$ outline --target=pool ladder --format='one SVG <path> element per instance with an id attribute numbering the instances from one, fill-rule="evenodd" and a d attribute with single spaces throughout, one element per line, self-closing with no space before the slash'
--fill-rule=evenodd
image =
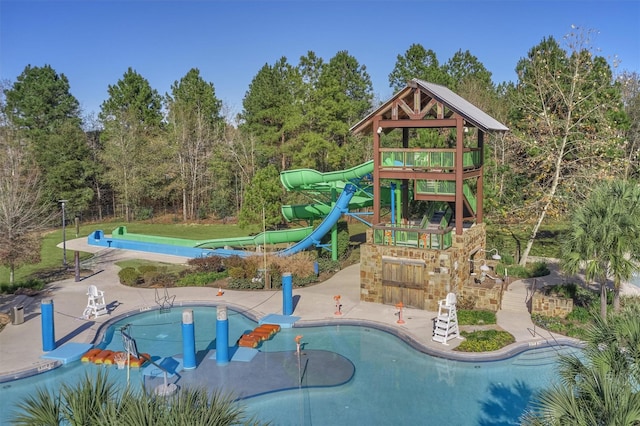
<path id="1" fill-rule="evenodd" d="M 173 306 L 174 300 L 175 302 L 176 295 L 169 295 L 167 287 L 164 288 L 164 292 L 161 296 L 157 288 L 155 291 L 155 299 L 156 303 L 160 306 L 160 312 L 163 313 L 169 312 Z"/>

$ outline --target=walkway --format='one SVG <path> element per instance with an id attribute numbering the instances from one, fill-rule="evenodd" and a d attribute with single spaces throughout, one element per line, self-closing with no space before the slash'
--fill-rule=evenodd
<path id="1" fill-rule="evenodd" d="M 38 297 L 15 296 L 0 298 L 0 312 L 8 312 L 13 305 L 19 304 L 24 306 L 25 323 L 17 325 L 8 324 L 0 334 L 0 382 L 25 376 L 39 370 L 46 370 L 52 366 L 50 360 L 43 359 L 40 312 L 40 301 L 47 298 L 53 299 L 56 344 L 58 348 L 66 342 L 91 343 L 101 325 L 114 317 L 128 312 L 145 310 L 157 307 L 155 290 L 126 287 L 119 283 L 115 262 L 126 259 L 142 258 L 169 263 L 184 263 L 188 259 L 180 257 L 89 246 L 84 238 L 67 241 L 67 251 L 91 252 L 96 254 L 85 266 L 94 271 L 93 275 L 82 278 L 80 282 L 70 279 L 53 283 Z M 406 308 L 403 313 L 404 324 L 398 324 L 397 308 L 391 306 L 360 301 L 360 270 L 357 264 L 344 269 L 325 282 L 305 288 L 294 289 L 294 315 L 301 318 L 299 324 L 311 322 L 335 323 L 364 322 L 390 331 L 404 338 L 416 348 L 440 357 L 473 360 L 496 359 L 515 354 L 528 347 L 546 343 L 550 337 L 535 333 L 525 302 L 531 283 L 525 280 L 511 283 L 507 292 L 509 300 L 521 300 L 517 303 L 498 312 L 498 325 L 516 337 L 516 343 L 496 352 L 486 353 L 463 353 L 451 351 L 461 340 L 450 340 L 448 346 L 431 341 L 434 312 Z M 221 303 L 245 309 L 257 319 L 269 314 L 282 312 L 282 297 L 279 291 L 241 291 L 225 290 L 223 297 L 216 296 L 217 289 L 208 287 L 170 288 L 169 293 L 175 296 L 174 309 L 186 304 L 201 302 L 216 304 Z M 87 321 L 81 317 L 86 304 L 86 290 L 91 283 L 104 291 L 111 314 Z M 341 295 L 342 315 L 335 315 L 335 295 Z M 552 273 L 547 279 L 554 280 L 559 278 Z M 544 278 L 538 278 L 539 286 Z"/>

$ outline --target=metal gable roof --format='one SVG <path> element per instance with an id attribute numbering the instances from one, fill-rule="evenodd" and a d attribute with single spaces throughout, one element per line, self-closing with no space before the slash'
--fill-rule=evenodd
<path id="1" fill-rule="evenodd" d="M 411 82 L 416 85 L 465 119 L 473 125 L 485 132 L 490 131 L 504 132 L 510 130 L 506 126 L 446 87 L 414 78 Z M 358 133 L 364 130 L 371 131 L 371 119 L 390 107 L 392 101 L 406 93 L 412 85 L 408 85 L 382 104 L 375 110 L 351 127 L 352 132 Z"/>
<path id="2" fill-rule="evenodd" d="M 508 131 L 509 129 L 503 124 L 449 89 L 443 86 L 417 79 L 413 79 L 419 86 L 431 94 L 439 101 L 443 103 L 479 128 L 485 131 Z"/>

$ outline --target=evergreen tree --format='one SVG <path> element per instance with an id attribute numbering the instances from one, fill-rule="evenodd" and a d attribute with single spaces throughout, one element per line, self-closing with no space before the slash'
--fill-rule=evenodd
<path id="1" fill-rule="evenodd" d="M 301 78 L 297 70 L 288 63 L 286 58 L 282 57 L 272 66 L 265 64 L 251 82 L 243 100 L 243 111 L 241 115 L 243 122 L 243 128 L 257 139 L 263 152 L 263 163 L 279 158 L 280 167 L 284 169 L 288 166 L 284 148 L 285 143 L 298 129 L 300 121 L 299 109 L 296 105 Z"/>
<path id="2" fill-rule="evenodd" d="M 393 70 L 389 75 L 389 80 L 390 86 L 394 91 L 398 91 L 405 87 L 411 79 L 416 78 L 424 80 L 432 83 L 439 84 L 449 87 L 451 83 L 451 79 L 440 65 L 435 52 L 431 49 L 427 50 L 420 44 L 412 44 L 404 55 L 398 55 L 396 63 Z"/>
<path id="3" fill-rule="evenodd" d="M 166 102 L 168 114 L 168 136 L 172 149 L 183 211 L 183 220 L 195 219 L 197 215 L 205 210 L 211 198 L 215 197 L 212 193 L 209 181 L 216 178 L 209 167 L 212 156 L 214 144 L 218 143 L 224 128 L 224 122 L 220 114 L 222 103 L 216 98 L 215 89 L 212 83 L 208 83 L 203 80 L 198 69 L 192 69 L 179 81 L 173 82 L 171 95 L 166 95 Z M 230 166 L 218 165 L 219 169 Z"/>
<path id="4" fill-rule="evenodd" d="M 81 128 L 82 122 L 79 113 L 78 101 L 71 95 L 69 83 L 64 74 L 58 74 L 49 64 L 42 67 L 27 66 L 10 89 L 6 93 L 5 111 L 7 119 L 22 131 L 40 170 L 44 199 L 52 202 L 61 199 L 67 199 L 71 211 L 80 212 L 86 210 L 94 194 L 89 183 L 93 173 L 86 138 Z"/>
<path id="5" fill-rule="evenodd" d="M 342 149 L 330 148 L 328 163 L 330 168 L 335 169 L 354 165 L 368 159 L 362 158 L 362 151 L 360 146 L 355 146 L 356 139 L 352 137 L 349 130 L 351 126 L 364 117 L 372 108 L 373 92 L 371 80 L 365 66 L 360 64 L 357 60 L 346 51 L 340 51 L 331 59 L 323 69 L 318 81 L 319 102 L 318 117 L 318 125 L 325 140 Z"/>
<path id="6" fill-rule="evenodd" d="M 279 177 L 279 173 L 274 165 L 269 165 L 256 172 L 250 186 L 245 193 L 242 207 L 239 216 L 239 225 L 243 227 L 251 224 L 262 223 L 264 220 L 267 227 L 273 227 L 279 225 L 283 220 L 280 210 L 282 204 L 283 190 Z"/>
<path id="7" fill-rule="evenodd" d="M 103 124 L 104 130 L 101 136 L 104 146 L 101 158 L 106 167 L 105 176 L 115 192 L 123 208 L 125 219 L 129 222 L 133 217 L 132 212 L 141 207 L 145 197 L 163 195 L 165 191 L 158 191 L 158 187 L 165 183 L 169 171 L 168 164 L 169 153 L 166 144 L 162 143 L 162 125 L 161 98 L 158 94 L 141 75 L 129 68 L 120 81 L 108 87 L 109 98 L 101 106 L 99 117 Z"/>

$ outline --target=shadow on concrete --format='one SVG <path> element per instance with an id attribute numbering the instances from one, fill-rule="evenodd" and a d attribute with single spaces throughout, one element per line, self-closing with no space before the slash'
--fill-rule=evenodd
<path id="1" fill-rule="evenodd" d="M 293 311 L 294 313 L 297 306 L 300 301 L 301 297 L 300 295 L 294 295 L 292 299 Z"/>
<path id="2" fill-rule="evenodd" d="M 62 338 L 56 342 L 56 347 L 58 347 L 68 342 L 78 335 L 87 330 L 91 328 L 95 323 L 95 321 L 84 321 L 82 325 L 81 325 L 73 331 Z"/>

